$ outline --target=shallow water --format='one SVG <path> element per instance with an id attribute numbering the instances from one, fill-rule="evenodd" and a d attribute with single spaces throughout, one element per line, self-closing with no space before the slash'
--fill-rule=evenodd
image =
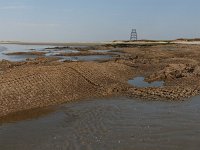
<path id="1" fill-rule="evenodd" d="M 19 52 L 26 52 L 37 51 L 46 52 L 45 57 L 54 57 L 61 58 L 60 62 L 61 61 L 67 61 L 65 60 L 74 61 L 92 61 L 104 59 L 108 59 L 112 57 L 111 55 L 102 55 L 84 56 L 54 56 L 61 53 L 76 53 L 80 52 L 77 50 L 67 49 L 69 48 L 58 50 L 60 49 L 45 49 L 48 48 L 53 48 L 56 46 L 42 45 L 26 45 L 8 44 L 1 44 L 0 47 L 0 60 L 5 59 L 5 60 L 14 61 L 24 61 L 28 58 L 36 58 L 40 56 L 32 55 L 5 55 L 6 53 Z M 105 49 L 104 51 L 106 51 Z"/>
<path id="2" fill-rule="evenodd" d="M 50 46 L 46 45 L 26 45 L 10 44 L 1 44 L 0 47 L 0 60 L 5 59 L 3 60 L 16 61 L 24 61 L 28 58 L 35 58 L 39 56 L 31 55 L 4 55 L 8 53 L 19 52 L 30 52 L 34 50 L 35 51 L 41 51 L 45 48 Z"/>
<path id="3" fill-rule="evenodd" d="M 186 150 L 190 149 L 194 150 L 198 150 L 200 146 L 200 104 L 199 97 L 195 97 L 191 101 L 181 102 L 176 102 L 142 101 L 125 98 L 116 98 L 104 100 L 95 100 L 72 103 L 63 105 L 38 118 L 38 116 L 22 121 L 11 123 L 5 123 L 0 126 L 0 148 L 3 150 L 33 150 L 37 149 L 44 150 L 95 150 L 112 150 L 110 149 L 119 150 L 158 150 L 175 150 Z"/>
<path id="4" fill-rule="evenodd" d="M 128 83 L 134 86 L 139 87 L 162 87 L 164 83 L 163 81 L 157 81 L 149 83 L 144 81 L 144 77 L 137 77 L 133 79 L 128 81 Z"/>

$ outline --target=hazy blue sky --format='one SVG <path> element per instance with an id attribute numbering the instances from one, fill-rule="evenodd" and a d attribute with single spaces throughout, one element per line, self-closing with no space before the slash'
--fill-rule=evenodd
<path id="1" fill-rule="evenodd" d="M 0 40 L 10 40 L 33 41 L 64 41 L 68 42 L 77 41 L 104 41 L 121 39 L 128 40 L 131 28 L 137 28 L 140 39 L 171 39 L 183 37 L 189 38 L 200 37 L 200 0 L 0 0 Z"/>

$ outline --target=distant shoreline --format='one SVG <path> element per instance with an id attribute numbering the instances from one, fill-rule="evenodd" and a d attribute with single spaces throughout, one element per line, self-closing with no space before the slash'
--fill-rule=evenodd
<path id="1" fill-rule="evenodd" d="M 75 43 L 71 42 L 73 43 L 66 43 L 52 42 L 14 42 L 10 41 L 12 42 L 0 42 L 0 44 L 10 44 L 25 45 L 45 45 L 60 46 L 83 46 L 98 45 L 102 45 L 106 43 L 99 43 L 101 42 L 97 43 L 78 43 L 80 42 Z"/>
<path id="2" fill-rule="evenodd" d="M 129 45 L 136 44 L 169 44 L 200 44 L 200 39 L 178 39 L 176 40 L 141 40 L 135 41 L 123 40 L 119 40 L 104 42 L 65 42 L 67 43 L 63 42 L 28 42 L 10 41 L 0 41 L 0 44 L 9 44 L 26 45 L 44 45 L 61 46 L 94 46 L 110 44 L 131 44 Z"/>

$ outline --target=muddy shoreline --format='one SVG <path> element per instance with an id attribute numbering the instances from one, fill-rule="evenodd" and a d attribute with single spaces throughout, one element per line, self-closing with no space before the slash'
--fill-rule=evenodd
<path id="1" fill-rule="evenodd" d="M 184 100 L 190 97 L 200 94 L 200 45 L 168 44 L 162 44 L 132 45 L 130 46 L 125 43 L 121 44 L 116 44 L 103 45 L 91 46 L 95 49 L 106 49 L 120 48 L 122 53 L 114 58 L 105 61 L 83 62 L 59 62 L 55 59 L 51 58 L 38 58 L 21 62 L 10 62 L 5 60 L 0 62 L 0 117 L 9 114 L 24 110 L 34 109 L 68 102 L 90 98 L 94 98 L 114 96 L 125 96 L 153 100 L 171 100 L 175 101 L 180 100 Z M 165 82 L 164 87 L 155 87 L 141 88 L 128 84 L 128 80 L 141 76 L 145 78 L 146 81 L 151 82 L 161 80 Z M 86 56 L 88 47 L 85 52 L 81 52 Z M 74 54 L 65 54 L 69 56 Z"/>

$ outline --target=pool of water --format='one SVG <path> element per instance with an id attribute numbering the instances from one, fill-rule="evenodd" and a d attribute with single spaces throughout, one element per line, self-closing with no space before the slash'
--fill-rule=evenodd
<path id="1" fill-rule="evenodd" d="M 2 150 L 33 150 L 37 149 L 44 150 L 101 150 L 134 150 L 132 149 L 141 150 L 186 150 L 190 149 L 194 150 L 198 150 L 200 146 L 200 104 L 199 97 L 194 97 L 194 98 L 185 102 L 181 102 L 141 101 L 133 99 L 123 98 L 116 98 L 101 100 L 94 100 L 71 103 L 62 105 L 43 115 L 35 117 L 35 115 L 24 120 L 13 122 L 1 123 L 0 128 L 0 146 Z"/>
<path id="2" fill-rule="evenodd" d="M 139 87 L 162 87 L 164 83 L 164 81 L 157 81 L 149 83 L 144 81 L 144 77 L 137 77 L 133 79 L 128 81 L 128 83 L 134 86 Z"/>

